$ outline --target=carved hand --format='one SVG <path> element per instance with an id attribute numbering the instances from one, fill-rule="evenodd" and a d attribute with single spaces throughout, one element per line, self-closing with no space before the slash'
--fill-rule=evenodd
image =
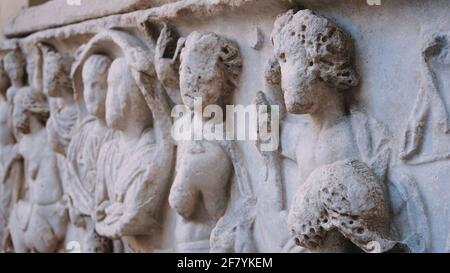
<path id="1" fill-rule="evenodd" d="M 184 38 L 178 39 L 178 36 L 174 30 L 165 24 L 164 24 L 157 42 L 155 50 L 155 60 L 154 60 L 157 77 L 164 87 L 173 101 L 176 103 L 181 103 L 181 98 L 175 95 L 179 93 L 179 55 L 184 44 Z"/>

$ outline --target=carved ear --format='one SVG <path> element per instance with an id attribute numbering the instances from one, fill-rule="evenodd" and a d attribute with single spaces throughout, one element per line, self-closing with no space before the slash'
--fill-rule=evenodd
<path id="1" fill-rule="evenodd" d="M 226 77 L 226 86 L 225 97 L 227 97 L 238 85 L 239 78 L 242 66 L 242 60 L 240 56 L 239 48 L 234 42 L 228 41 L 223 41 L 220 47 L 218 54 L 218 59 L 224 66 Z"/>
<path id="2" fill-rule="evenodd" d="M 222 45 L 222 46 L 219 53 L 219 60 L 222 61 L 227 67 L 227 62 L 235 57 L 238 53 L 238 51 L 236 47 L 228 43 L 226 43 Z"/>

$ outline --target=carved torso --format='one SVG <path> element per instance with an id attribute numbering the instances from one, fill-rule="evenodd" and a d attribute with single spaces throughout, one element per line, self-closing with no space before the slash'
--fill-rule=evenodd
<path id="1" fill-rule="evenodd" d="M 125 143 L 121 137 L 110 141 L 104 144 L 100 152 L 97 163 L 98 183 L 103 184 L 106 189 L 107 196 L 105 201 L 107 205 L 105 212 L 105 218 L 98 220 L 96 228 L 101 235 L 114 238 L 123 235 L 142 235 L 151 234 L 157 223 L 156 216 L 159 212 L 159 208 L 161 197 L 161 192 L 165 186 L 158 183 L 158 172 L 153 162 L 157 161 L 163 151 L 155 144 L 155 140 L 152 131 L 146 131 L 140 138 Z"/>
<path id="2" fill-rule="evenodd" d="M 95 206 L 94 200 L 97 171 L 96 165 L 101 146 L 114 138 L 114 132 L 108 128 L 100 126 L 94 118 L 89 118 L 79 126 L 75 131 L 68 148 L 67 157 L 68 164 L 67 169 L 68 189 L 68 193 L 71 197 L 75 208 L 84 214 L 90 215 L 94 212 Z"/>
<path id="3" fill-rule="evenodd" d="M 317 128 L 310 124 L 303 125 L 303 129 L 300 129 L 300 134 L 296 148 L 296 159 L 299 173 L 302 181 L 306 180 L 311 172 L 318 167 L 336 162 L 340 160 L 358 158 L 360 157 L 358 148 L 355 144 L 354 138 L 350 121 L 348 117 L 344 117 L 337 123 L 328 128 L 321 129 Z"/>
<path id="4" fill-rule="evenodd" d="M 20 152 L 24 158 L 25 162 L 25 184 L 29 191 L 28 194 L 29 201 L 41 205 L 48 205 L 57 202 L 62 196 L 62 188 L 59 177 L 55 171 L 56 169 L 56 159 L 55 155 L 49 146 L 46 131 L 42 129 L 37 135 L 24 136 L 20 143 Z"/>

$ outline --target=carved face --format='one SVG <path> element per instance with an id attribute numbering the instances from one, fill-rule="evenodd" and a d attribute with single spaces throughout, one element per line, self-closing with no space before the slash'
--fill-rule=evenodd
<path id="1" fill-rule="evenodd" d="M 43 93 L 33 91 L 31 88 L 23 88 L 17 94 L 14 98 L 13 120 L 13 124 L 16 129 L 20 132 L 24 134 L 30 134 L 30 124 L 34 119 L 36 122 L 36 124 L 41 124 L 43 127 L 49 115 L 49 109 L 46 97 Z"/>
<path id="2" fill-rule="evenodd" d="M 97 55 L 92 55 L 86 62 L 83 68 L 82 74 L 83 78 L 84 86 L 84 98 L 86 106 L 88 113 L 92 115 L 100 118 L 104 118 L 105 114 L 105 104 L 108 85 L 107 84 L 107 76 L 108 69 L 111 63 L 108 58 L 103 56 Z"/>
<path id="3" fill-rule="evenodd" d="M 61 97 L 64 90 L 70 90 L 71 86 L 71 82 L 62 60 L 60 56 L 53 52 L 46 54 L 45 59 L 44 67 L 43 84 L 44 92 L 50 97 Z"/>
<path id="4" fill-rule="evenodd" d="M 281 84 L 287 109 L 290 113 L 301 114 L 314 113 L 318 108 L 321 98 L 320 91 L 328 87 L 332 89 L 347 89 L 358 84 L 359 78 L 352 66 L 353 45 L 349 36 L 328 19 L 316 15 L 308 10 L 302 10 L 296 13 L 291 10 L 276 20 L 272 38 L 275 53 L 280 66 L 281 74 Z"/>
<path id="5" fill-rule="evenodd" d="M 109 127 L 122 131 L 126 128 L 128 120 L 144 122 L 150 118 L 151 114 L 144 98 L 133 77 L 129 66 L 123 58 L 117 58 L 112 64 L 108 76 L 108 90 L 106 100 L 106 121 Z"/>
<path id="6" fill-rule="evenodd" d="M 11 81 L 15 83 L 18 82 L 22 83 L 24 78 L 25 73 L 24 70 L 24 61 L 23 57 L 20 52 L 16 51 L 12 51 L 5 56 L 4 61 L 4 67 Z"/>
<path id="7" fill-rule="evenodd" d="M 238 77 L 239 71 L 241 64 L 239 51 L 234 43 L 213 33 L 205 32 L 194 32 L 188 36 L 184 49 L 181 54 L 180 77 L 180 89 L 183 101 L 186 106 L 193 109 L 194 105 L 194 97 L 200 97 L 204 107 L 211 104 L 220 104 L 220 100 L 230 92 L 235 86 L 234 79 Z"/>
<path id="8" fill-rule="evenodd" d="M 313 113 L 317 108 L 318 100 L 318 96 L 315 96 L 315 85 L 318 81 L 314 76 L 313 72 L 310 68 L 309 62 L 306 56 L 306 52 L 301 46 L 294 46 L 295 41 L 290 37 L 284 37 L 283 41 L 274 40 L 276 55 L 280 65 L 281 75 L 281 84 L 287 109 L 290 113 L 299 114 Z"/>
<path id="9" fill-rule="evenodd" d="M 203 105 L 215 104 L 222 95 L 224 72 L 218 59 L 217 54 L 214 49 L 215 45 L 217 42 L 214 38 L 214 36 L 205 36 L 195 42 L 192 38 L 191 42 L 187 43 L 182 53 L 182 61 L 180 67 L 180 87 L 183 101 L 187 107 L 193 109 L 194 105 L 194 98 L 199 97 L 202 99 Z"/>

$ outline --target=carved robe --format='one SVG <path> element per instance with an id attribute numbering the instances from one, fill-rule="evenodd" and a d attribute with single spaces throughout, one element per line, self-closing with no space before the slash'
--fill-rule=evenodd
<path id="1" fill-rule="evenodd" d="M 74 129 L 74 134 L 68 148 L 67 157 L 67 175 L 66 179 L 67 193 L 70 197 L 74 207 L 83 215 L 93 215 L 95 208 L 95 204 L 94 200 L 95 196 L 96 170 L 97 158 L 102 144 L 114 139 L 114 132 L 106 127 L 100 133 L 100 130 L 95 130 L 95 118 L 91 117 L 86 120 Z"/>
<path id="2" fill-rule="evenodd" d="M 165 149 L 156 145 L 152 131 L 146 131 L 141 137 L 137 143 L 124 149 L 120 145 L 120 138 L 115 139 L 104 144 L 100 152 L 97 164 L 98 179 L 97 192 L 103 192 L 106 196 L 106 205 L 104 217 L 97 218 L 96 229 L 99 234 L 111 238 L 117 238 L 121 236 L 146 235 L 151 234 L 158 224 L 156 218 L 160 208 L 159 206 L 163 193 L 164 186 L 153 184 L 154 177 L 158 175 L 158 170 L 152 162 L 159 160 L 154 156 L 158 154 L 158 149 Z M 96 205 L 101 205 L 98 200 Z"/>
<path id="3" fill-rule="evenodd" d="M 72 135 L 72 131 L 78 119 L 78 110 L 75 106 L 71 106 L 60 108 L 57 104 L 57 99 L 50 99 L 51 108 L 55 109 L 51 113 L 50 117 L 47 123 L 47 129 L 49 136 L 50 141 L 55 151 L 61 154 L 65 154 L 67 148 L 70 142 Z"/>

